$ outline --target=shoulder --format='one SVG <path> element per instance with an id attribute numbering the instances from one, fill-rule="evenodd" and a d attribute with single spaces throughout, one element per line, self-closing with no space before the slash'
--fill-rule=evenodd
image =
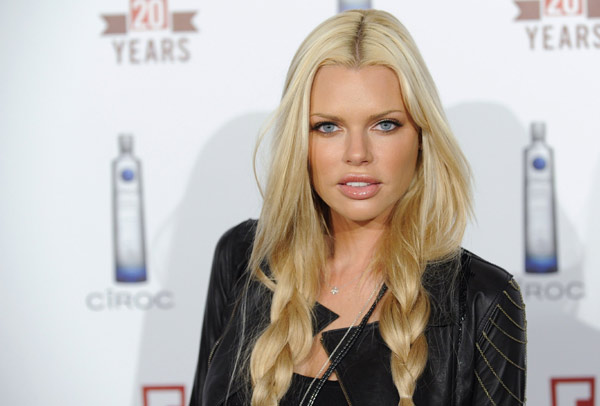
<path id="1" fill-rule="evenodd" d="M 218 281 L 220 285 L 233 287 L 241 278 L 245 273 L 252 250 L 257 221 L 252 219 L 249 219 L 227 230 L 220 238 L 217 243 L 214 254 L 211 279 Z"/>
<path id="2" fill-rule="evenodd" d="M 220 237 L 215 250 L 215 260 L 223 260 L 241 262 L 249 258 L 252 248 L 257 222 L 257 220 L 252 219 L 248 219 L 229 229 Z"/>
<path id="3" fill-rule="evenodd" d="M 433 313 L 429 324 L 436 325 L 443 325 L 464 319 L 466 312 L 481 319 L 486 311 L 491 308 L 512 280 L 512 275 L 502 268 L 489 262 L 469 251 L 461 248 L 457 255 L 446 261 L 429 263 L 423 278 L 424 285 L 429 294 L 433 308 Z"/>
<path id="4" fill-rule="evenodd" d="M 477 336 L 481 335 L 482 331 L 490 328 L 490 324 L 499 318 L 505 318 L 521 326 L 517 321 L 524 318 L 524 302 L 518 285 L 511 274 L 502 268 L 487 261 L 464 249 L 461 260 L 466 282 L 464 293 L 466 305 L 470 314 L 474 316 L 473 322 Z"/>
<path id="5" fill-rule="evenodd" d="M 504 290 L 513 278 L 512 274 L 500 267 L 488 261 L 465 249 L 462 249 L 461 262 L 461 270 L 467 282 L 466 287 L 471 294 L 475 296 L 480 300 L 491 302 Z"/>
<path id="6" fill-rule="evenodd" d="M 253 241 L 257 223 L 257 220 L 253 219 L 248 219 L 231 228 L 224 233 L 220 238 L 217 246 L 225 249 L 229 248 L 230 249 L 240 248 L 243 246 L 251 246 Z"/>

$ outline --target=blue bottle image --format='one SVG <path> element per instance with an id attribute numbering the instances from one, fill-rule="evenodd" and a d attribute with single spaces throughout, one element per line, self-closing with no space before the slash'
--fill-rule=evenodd
<path id="1" fill-rule="evenodd" d="M 545 142 L 545 123 L 535 121 L 531 126 L 531 142 L 524 152 L 524 176 L 525 242 L 525 270 L 529 273 L 546 273 L 557 272 L 558 268 L 554 180 L 554 166 L 553 151 Z"/>
<path id="2" fill-rule="evenodd" d="M 133 154 L 133 135 L 122 134 L 118 136 L 119 148 L 119 155 L 112 164 L 113 200 L 113 219 L 116 282 L 142 282 L 147 280 L 145 246 L 141 167 L 140 161 Z"/>
<path id="3" fill-rule="evenodd" d="M 338 11 L 341 12 L 348 10 L 355 9 L 370 9 L 371 7 L 371 1 L 369 0 L 338 0 Z"/>

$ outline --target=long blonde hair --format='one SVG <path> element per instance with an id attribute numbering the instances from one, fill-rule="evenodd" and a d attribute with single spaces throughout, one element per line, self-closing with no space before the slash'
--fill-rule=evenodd
<path id="1" fill-rule="evenodd" d="M 271 123 L 262 133 L 273 135 L 272 156 L 266 187 L 263 192 L 264 202 L 258 225 L 249 266 L 254 276 L 273 292 L 268 326 L 258 334 L 251 352 L 249 368 L 251 377 L 253 406 L 276 406 L 289 387 L 294 367 L 308 356 L 313 341 L 312 312 L 320 287 L 320 273 L 331 253 L 331 237 L 328 225 L 328 210 L 313 190 L 308 168 L 309 117 L 311 88 L 315 74 L 321 66 L 334 64 L 356 69 L 371 65 L 387 66 L 397 74 L 404 103 L 422 138 L 422 150 L 418 159 L 416 173 L 406 194 L 396 205 L 389 219 L 388 226 L 374 257 L 375 270 L 381 274 L 389 290 L 381 305 L 379 329 L 392 354 L 391 365 L 392 377 L 401 399 L 400 406 L 411 405 L 416 383 L 427 362 L 427 344 L 424 332 L 429 319 L 430 303 L 421 278 L 428 263 L 449 259 L 457 255 L 471 208 L 469 167 L 449 127 L 433 81 L 411 36 L 401 23 L 389 13 L 375 10 L 352 10 L 337 15 L 320 24 L 303 42 L 295 55 L 289 69 L 281 102 Z M 261 266 L 267 261 L 269 272 Z"/>

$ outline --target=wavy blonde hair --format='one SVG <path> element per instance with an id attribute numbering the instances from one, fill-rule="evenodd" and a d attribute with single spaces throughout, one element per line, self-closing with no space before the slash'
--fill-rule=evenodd
<path id="1" fill-rule="evenodd" d="M 373 259 L 374 269 L 381 274 L 389 290 L 381 305 L 379 329 L 392 354 L 391 365 L 392 377 L 401 399 L 400 406 L 413 405 L 412 398 L 417 381 L 427 362 L 427 343 L 424 333 L 430 315 L 430 302 L 421 278 L 428 263 L 450 259 L 457 255 L 471 209 L 469 167 L 449 127 L 433 81 L 415 44 L 405 27 L 389 13 L 375 10 L 352 10 L 337 15 L 320 24 L 303 42 L 294 57 L 288 73 L 281 102 L 270 123 L 261 134 L 273 133 L 272 156 L 266 187 L 263 192 L 264 200 L 249 266 L 254 276 L 273 292 L 268 326 L 258 334 L 251 351 L 249 368 L 251 377 L 253 406 L 276 406 L 290 386 L 294 367 L 308 356 L 313 341 L 312 312 L 320 287 L 320 273 L 332 251 L 328 221 L 329 211 L 313 190 L 308 165 L 310 93 L 316 71 L 323 65 L 339 65 L 355 69 L 378 64 L 392 69 L 398 77 L 404 103 L 413 121 L 420 130 L 422 146 L 415 175 L 408 190 L 392 211 L 386 230 Z M 269 265 L 268 273 L 262 266 L 265 260 Z"/>

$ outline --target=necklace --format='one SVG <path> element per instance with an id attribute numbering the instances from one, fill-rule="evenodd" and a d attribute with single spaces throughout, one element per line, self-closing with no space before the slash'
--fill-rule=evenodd
<path id="1" fill-rule="evenodd" d="M 339 286 L 333 285 L 328 284 L 329 289 L 331 294 L 335 295 L 340 292 L 338 291 L 341 289 L 355 282 L 366 272 L 368 268 L 365 268 L 358 276 L 354 278 L 350 281 L 344 284 Z"/>

